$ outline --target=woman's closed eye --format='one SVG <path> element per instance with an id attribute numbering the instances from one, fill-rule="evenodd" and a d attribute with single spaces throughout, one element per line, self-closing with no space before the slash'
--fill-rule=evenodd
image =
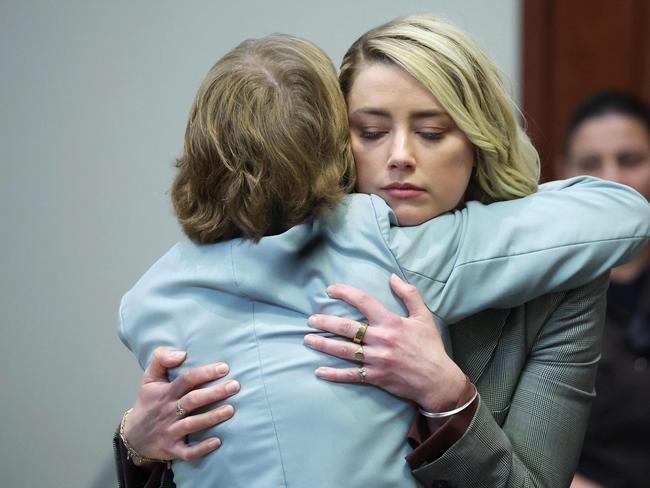
<path id="1" fill-rule="evenodd" d="M 416 134 L 422 138 L 426 140 L 429 140 L 434 141 L 442 139 L 444 136 L 444 132 L 442 131 L 420 130 L 421 131 L 416 131 Z"/>
<path id="2" fill-rule="evenodd" d="M 373 140 L 378 139 L 387 133 L 387 131 L 378 129 L 362 129 L 359 134 L 362 139 Z"/>

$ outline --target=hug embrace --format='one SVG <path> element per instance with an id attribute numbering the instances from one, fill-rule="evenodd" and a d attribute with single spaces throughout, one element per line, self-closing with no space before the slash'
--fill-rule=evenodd
<path id="1" fill-rule="evenodd" d="M 449 22 L 430 16 L 397 18 L 362 35 L 345 54 L 339 76 L 324 52 L 308 41 L 280 34 L 246 41 L 217 61 L 200 87 L 191 110 L 171 195 L 176 213 L 190 241 L 177 244 L 156 263 L 121 300 L 119 335 L 147 370 L 135 406 L 124 416 L 116 444 L 121 480 L 125 486 L 248 487 L 568 486 L 575 469 L 590 407 L 599 352 L 609 269 L 632 258 L 650 236 L 650 203 L 629 187 L 584 176 L 539 186 L 538 155 L 519 123 L 497 67 L 468 35 Z M 173 460 L 171 471 L 157 461 Z"/>

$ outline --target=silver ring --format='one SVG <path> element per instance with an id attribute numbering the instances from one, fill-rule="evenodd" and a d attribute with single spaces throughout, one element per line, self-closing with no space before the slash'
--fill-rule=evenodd
<path id="1" fill-rule="evenodd" d="M 360 345 L 358 349 L 355 351 L 354 355 L 354 359 L 359 362 L 364 362 L 365 358 L 364 346 Z"/>
<path id="2" fill-rule="evenodd" d="M 186 411 L 181 405 L 181 401 L 179 398 L 176 403 L 176 413 L 178 417 L 183 417 L 185 416 L 187 412 Z"/>
<path id="3" fill-rule="evenodd" d="M 361 366 L 360 368 L 359 366 L 358 373 L 360 378 L 360 382 L 363 383 L 365 383 L 365 379 L 367 375 L 367 371 L 365 366 Z"/>

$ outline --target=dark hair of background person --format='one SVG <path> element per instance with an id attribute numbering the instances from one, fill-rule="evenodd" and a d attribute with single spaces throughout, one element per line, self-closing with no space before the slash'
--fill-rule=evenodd
<path id="1" fill-rule="evenodd" d="M 638 97 L 630 93 L 621 91 L 608 90 L 600 92 L 585 99 L 579 103 L 568 119 L 563 142 L 564 153 L 568 154 L 570 142 L 578 127 L 584 122 L 589 119 L 609 114 L 618 114 L 628 116 L 638 120 L 644 124 L 650 138 L 650 108 Z"/>

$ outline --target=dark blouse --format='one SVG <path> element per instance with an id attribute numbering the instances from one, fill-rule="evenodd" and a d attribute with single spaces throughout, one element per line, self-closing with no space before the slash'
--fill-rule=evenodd
<path id="1" fill-rule="evenodd" d="M 632 283 L 624 285 L 611 283 L 608 293 L 608 308 L 606 325 L 603 338 L 602 356 L 596 381 L 596 397 L 594 401 L 578 469 L 581 474 L 609 488 L 625 487 L 630 488 L 650 486 L 650 364 L 650 269 Z"/>

